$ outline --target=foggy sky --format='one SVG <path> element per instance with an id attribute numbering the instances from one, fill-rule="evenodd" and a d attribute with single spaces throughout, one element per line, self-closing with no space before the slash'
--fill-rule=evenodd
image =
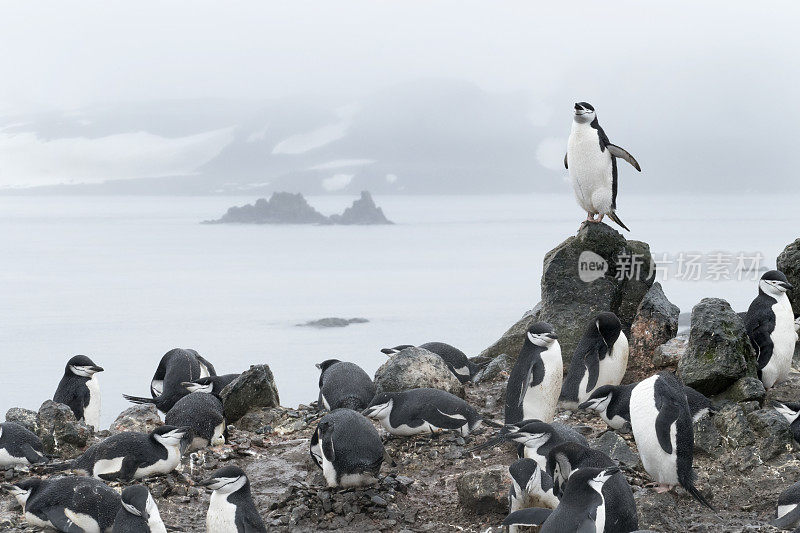
<path id="1" fill-rule="evenodd" d="M 561 176 L 560 162 L 571 119 L 571 103 L 582 99 L 594 104 L 611 141 L 629 149 L 653 179 L 682 186 L 701 180 L 703 188 L 741 190 L 777 189 L 796 182 L 792 155 L 798 140 L 795 130 L 800 114 L 796 93 L 800 75 L 796 21 L 800 8 L 794 2 L 668 2 L 468 2 L 462 1 L 212 2 L 195 0 L 166 2 L 47 2 L 4 4 L 0 11 L 0 73 L 0 129 L 13 117 L 50 110 L 74 110 L 90 106 L 159 100 L 219 99 L 252 103 L 300 95 L 343 103 L 355 102 L 387 87 L 420 79 L 443 78 L 470 82 L 489 94 L 524 94 L 530 100 L 529 119 L 544 130 L 531 151 L 542 166 L 531 171 Z M 220 151 L 229 124 L 191 134 L 222 139 L 204 155 L 189 151 L 199 166 Z M 108 178 L 159 175 L 159 169 L 139 173 L 113 169 Z M 165 162 L 166 173 L 192 172 L 192 163 Z M 14 176 L 3 175 L 0 185 L 24 183 L 25 166 Z M 632 180 L 631 190 L 647 190 L 647 186 Z M 23 153 L 16 138 L 13 152 Z"/>

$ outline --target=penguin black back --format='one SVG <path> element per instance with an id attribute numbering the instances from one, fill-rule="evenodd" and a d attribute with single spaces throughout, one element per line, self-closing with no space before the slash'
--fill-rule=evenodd
<path id="1" fill-rule="evenodd" d="M 214 446 L 224 444 L 225 440 L 224 435 L 226 427 L 222 402 L 216 395 L 200 392 L 193 392 L 179 399 L 165 416 L 164 420 L 166 425 L 178 427 L 185 426 L 192 430 L 194 438 L 190 450 L 200 449 L 210 445 Z"/>
<path id="2" fill-rule="evenodd" d="M 354 363 L 340 361 L 336 359 L 329 359 L 317 365 L 321 372 L 319 380 L 319 405 L 329 410 L 334 410 L 338 408 L 347 408 L 361 412 L 369 405 L 375 395 L 375 386 L 369 375 L 360 367 Z"/>
<path id="3" fill-rule="evenodd" d="M 5 422 L 0 424 L 0 467 L 2 467 L 25 464 L 40 464 L 48 462 L 48 458 L 44 456 L 44 452 L 42 443 L 38 436 L 23 426 L 13 422 Z"/>
<path id="4" fill-rule="evenodd" d="M 122 395 L 132 403 L 141 404 L 154 403 L 160 411 L 167 413 L 178 400 L 189 393 L 183 383 L 193 381 L 203 377 L 217 375 L 214 367 L 194 350 L 175 348 L 163 355 L 151 382 L 151 398 Z"/>

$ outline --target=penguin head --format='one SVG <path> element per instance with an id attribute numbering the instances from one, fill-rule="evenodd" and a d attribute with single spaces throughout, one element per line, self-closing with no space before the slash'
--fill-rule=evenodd
<path id="1" fill-rule="evenodd" d="M 579 102 L 574 104 L 574 122 L 581 124 L 590 123 L 595 120 L 596 116 L 595 110 L 592 105 L 586 102 Z"/>
<path id="2" fill-rule="evenodd" d="M 27 501 L 33 492 L 37 490 L 42 485 L 42 479 L 38 478 L 31 478 L 22 480 L 12 484 L 4 484 L 2 487 L 17 500 L 20 506 L 25 507 Z"/>
<path id="3" fill-rule="evenodd" d="M 65 374 L 71 374 L 82 377 L 91 378 L 96 373 L 104 371 L 102 367 L 95 365 L 93 361 L 88 357 L 84 355 L 75 355 L 68 362 L 65 369 Z"/>
<path id="4" fill-rule="evenodd" d="M 604 385 L 594 390 L 593 392 L 587 400 L 579 405 L 579 409 L 587 409 L 599 412 L 605 412 L 613 398 L 616 388 L 614 385 Z"/>
<path id="5" fill-rule="evenodd" d="M 152 499 L 148 490 L 144 485 L 134 485 L 124 489 L 121 495 L 121 499 L 122 507 L 129 513 L 135 516 L 142 517 L 145 521 L 149 519 L 148 505 L 150 500 Z"/>
<path id="6" fill-rule="evenodd" d="M 516 493 L 519 494 L 525 491 L 529 485 L 541 484 L 541 478 L 542 472 L 538 464 L 534 459 L 528 458 L 520 458 L 509 466 L 509 470 L 512 480 L 512 485 Z"/>
<path id="7" fill-rule="evenodd" d="M 791 424 L 800 416 L 800 403 L 794 403 L 777 401 L 773 401 L 772 404 L 774 408 L 779 414 L 783 415 L 786 420 Z"/>
<path id="8" fill-rule="evenodd" d="M 323 373 L 331 366 L 342 361 L 335 359 L 329 359 L 315 365 L 319 370 Z"/>
<path id="9" fill-rule="evenodd" d="M 209 377 L 204 377 L 193 381 L 187 382 L 182 382 L 181 384 L 185 389 L 191 393 L 196 392 L 206 393 L 211 394 L 215 394 L 214 387 L 214 381 Z"/>
<path id="10" fill-rule="evenodd" d="M 570 476 L 570 484 L 574 483 L 579 486 L 585 483 L 591 488 L 601 495 L 603 486 L 612 476 L 620 471 L 619 467 L 610 467 L 602 469 L 596 468 L 580 468 Z"/>
<path id="11" fill-rule="evenodd" d="M 527 332 L 527 341 L 537 346 L 545 348 L 549 348 L 557 341 L 558 337 L 552 325 L 546 322 L 537 322 L 530 326 Z"/>
<path id="12" fill-rule="evenodd" d="M 377 420 L 381 420 L 389 416 L 391 413 L 393 405 L 393 399 L 389 393 L 378 393 L 373 399 L 368 407 L 362 411 L 362 415 Z"/>
<path id="13" fill-rule="evenodd" d="M 522 444 L 526 447 L 536 449 L 548 442 L 552 436 L 553 430 L 551 425 L 540 420 L 530 419 L 514 424 L 507 425 L 501 430 L 501 434 L 507 439 Z"/>
<path id="14" fill-rule="evenodd" d="M 163 425 L 153 430 L 150 434 L 151 438 L 162 445 L 167 448 L 176 447 L 180 449 L 181 455 L 188 448 L 194 437 L 192 429 L 185 426 L 179 427 Z"/>
<path id="15" fill-rule="evenodd" d="M 609 348 L 615 343 L 622 331 L 622 324 L 618 317 L 613 312 L 604 312 L 597 315 L 595 319 L 595 326 Z"/>
<path id="16" fill-rule="evenodd" d="M 772 296 L 778 296 L 793 288 L 786 277 L 785 274 L 777 270 L 771 270 L 762 275 L 759 284 L 760 290 Z"/>
<path id="17" fill-rule="evenodd" d="M 227 466 L 217 470 L 208 478 L 200 482 L 199 484 L 221 494 L 230 494 L 235 492 L 248 485 L 249 481 L 244 471 L 240 468 L 236 466 Z"/>

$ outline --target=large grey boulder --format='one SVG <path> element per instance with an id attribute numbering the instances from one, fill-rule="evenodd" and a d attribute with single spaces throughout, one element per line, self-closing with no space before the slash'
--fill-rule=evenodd
<path id="1" fill-rule="evenodd" d="M 486 357 L 505 352 L 516 358 L 521 348 L 525 330 L 533 321 L 546 321 L 553 325 L 558 335 L 565 364 L 568 364 L 574 350 L 588 323 L 599 313 L 605 311 L 613 312 L 620 318 L 626 335 L 630 335 L 630 329 L 640 303 L 652 284 L 652 258 L 647 244 L 639 241 L 627 241 L 620 233 L 603 223 L 588 223 L 583 225 L 575 236 L 570 237 L 545 255 L 541 283 L 541 303 L 538 309 L 527 314 L 496 342 L 481 354 Z"/>
<path id="2" fill-rule="evenodd" d="M 652 374 L 655 370 L 654 355 L 657 348 L 677 336 L 680 309 L 669 301 L 664 293 L 660 283 L 656 282 L 650 288 L 639 305 L 630 333 L 630 348 L 628 366 L 629 371 L 637 372 L 637 377 L 643 378 Z"/>
<path id="3" fill-rule="evenodd" d="M 280 403 L 278 392 L 270 367 L 266 363 L 252 366 L 224 388 L 220 393 L 223 404 L 225 418 L 228 424 L 238 420 L 252 409 L 264 407 L 277 407 Z"/>
<path id="4" fill-rule="evenodd" d="M 65 458 L 76 456 L 87 443 L 92 433 L 91 429 L 82 422 L 78 421 L 70 408 L 66 405 L 47 400 L 41 406 L 37 415 L 37 434 L 41 439 L 46 454 L 57 454 Z"/>
<path id="5" fill-rule="evenodd" d="M 482 469 L 465 472 L 457 481 L 456 485 L 460 506 L 464 509 L 478 514 L 493 513 L 507 513 L 509 508 L 508 491 L 510 480 L 507 465 L 494 465 Z"/>
<path id="6" fill-rule="evenodd" d="M 792 243 L 787 246 L 778 257 L 776 263 L 777 269 L 784 273 L 787 277 L 788 281 L 796 288 L 787 294 L 793 308 L 795 315 L 800 314 L 800 237 Z"/>
<path id="7" fill-rule="evenodd" d="M 37 412 L 28 409 L 20 408 L 10 408 L 6 414 L 6 422 L 14 422 L 19 424 L 34 433 L 37 433 L 38 429 L 37 418 Z"/>
<path id="8" fill-rule="evenodd" d="M 678 363 L 678 374 L 685 384 L 708 396 L 720 393 L 745 376 L 756 377 L 756 357 L 741 319 L 725 300 L 714 298 L 705 298 L 692 309 L 691 330 L 687 349 Z"/>
<path id="9" fill-rule="evenodd" d="M 449 369 L 441 357 L 427 350 L 416 347 L 409 347 L 390 357 L 376 372 L 374 381 L 377 393 L 386 392 L 398 392 L 418 388 L 433 388 L 443 390 L 464 398 L 464 387 Z"/>
<path id="10" fill-rule="evenodd" d="M 111 425 L 109 429 L 110 433 L 116 433 L 130 431 L 144 433 L 148 433 L 162 424 L 157 407 L 153 404 L 143 404 L 129 407 L 120 414 Z"/>

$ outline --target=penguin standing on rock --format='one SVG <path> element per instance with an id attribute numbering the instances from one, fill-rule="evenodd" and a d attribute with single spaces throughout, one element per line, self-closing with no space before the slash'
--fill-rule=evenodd
<path id="1" fill-rule="evenodd" d="M 794 315 L 786 293 L 792 286 L 782 272 L 775 270 L 764 273 L 759 282 L 759 292 L 747 311 L 744 321 L 747 333 L 758 356 L 758 375 L 767 390 L 788 378 L 795 346 L 799 336 L 795 330 Z"/>
<path id="2" fill-rule="evenodd" d="M 433 434 L 448 430 L 458 431 L 464 438 L 481 425 L 482 418 L 477 411 L 463 400 L 445 391 L 429 388 L 419 388 L 400 392 L 378 393 L 364 412 L 364 416 L 377 420 L 391 435 L 406 436 L 422 434 Z"/>
<path id="3" fill-rule="evenodd" d="M 694 437 L 692 419 L 685 393 L 684 385 L 673 375 L 668 372 L 663 372 L 644 380 L 635 386 L 631 394 L 630 407 L 632 431 L 644 468 L 657 484 L 657 492 L 665 492 L 679 484 L 701 503 L 710 509 L 714 510 L 695 486 L 696 473 L 693 469 L 693 459 Z"/>
<path id="4" fill-rule="evenodd" d="M 98 533 L 111 531 L 116 516 L 121 505 L 121 500 L 119 494 L 103 482 L 91 478 L 78 476 L 69 477 L 31 478 L 3 487 L 15 497 L 23 509 L 24 518 L 29 524 L 43 528 L 51 528 L 64 532 L 75 532 Z"/>
<path id="5" fill-rule="evenodd" d="M 340 408 L 325 415 L 319 422 L 310 442 L 310 454 L 315 463 L 323 471 L 323 475 L 329 487 L 351 488 L 374 483 L 377 479 L 382 463 L 386 454 L 383 444 L 377 431 L 371 422 L 361 414 L 350 409 Z"/>
<path id="6" fill-rule="evenodd" d="M 175 348 L 167 352 L 162 358 L 152 379 L 150 388 L 152 398 L 123 395 L 127 400 L 137 404 L 155 404 L 158 409 L 164 413 L 168 412 L 178 400 L 189 393 L 183 382 L 192 382 L 202 377 L 217 376 L 213 365 L 200 356 L 195 350 Z"/>
<path id="7" fill-rule="evenodd" d="M 800 482 L 796 482 L 779 495 L 777 504 L 777 518 L 770 524 L 775 527 L 784 530 L 792 530 L 797 533 L 797 528 L 800 528 Z"/>
<path id="8" fill-rule="evenodd" d="M 603 312 L 596 316 L 586 329 L 572 357 L 569 371 L 561 390 L 560 400 L 565 407 L 572 409 L 588 399 L 594 390 L 603 385 L 619 385 L 626 371 L 629 351 L 628 339 L 622 330 L 622 324 L 617 316 L 610 312 Z"/>
<path id="9" fill-rule="evenodd" d="M 115 518 L 112 533 L 166 533 L 166 528 L 162 520 L 157 506 L 146 486 L 142 485 L 133 485 L 124 489 L 121 495 L 121 507 Z"/>
<path id="10" fill-rule="evenodd" d="M 564 494 L 556 510 L 537 508 L 523 509 L 512 513 L 504 520 L 503 525 L 508 527 L 529 526 L 541 526 L 540 533 L 603 533 L 606 529 L 606 503 L 603 493 L 603 486 L 620 470 L 616 467 L 604 468 L 582 468 L 575 472 L 565 488 Z M 625 533 L 633 530 L 616 530 Z"/>
<path id="11" fill-rule="evenodd" d="M 47 463 L 49 459 L 44 456 L 43 446 L 41 441 L 38 436 L 23 426 L 13 422 L 0 423 L 0 467 L 40 464 Z"/>
<path id="12" fill-rule="evenodd" d="M 561 351 L 554 328 L 546 322 L 536 322 L 528 329 L 523 345 L 508 380 L 505 410 L 505 423 L 510 424 L 530 419 L 536 419 L 549 423 L 553 420 L 563 379 L 563 362 L 561 356 Z"/>
<path id="13" fill-rule="evenodd" d="M 103 371 L 102 367 L 98 366 L 88 357 L 84 355 L 76 355 L 69 360 L 66 366 L 64 374 L 53 396 L 53 401 L 69 406 L 79 421 L 83 420 L 88 425 L 92 426 L 96 431 L 100 429 L 99 423 L 100 417 L 101 402 L 99 385 L 96 374 Z"/>
<path id="14" fill-rule="evenodd" d="M 189 427 L 176 427 L 164 425 L 155 429 L 150 433 L 124 432 L 113 435 L 90 447 L 71 464 L 73 469 L 86 475 L 105 480 L 125 480 L 140 479 L 153 475 L 166 474 L 174 470 L 180 462 L 181 457 L 191 443 L 193 436 Z"/>
<path id="15" fill-rule="evenodd" d="M 483 367 L 470 361 L 464 352 L 453 346 L 446 343 L 438 342 L 429 342 L 418 346 L 418 348 L 427 350 L 441 357 L 450 370 L 459 380 L 462 384 L 471 381 Z M 414 347 L 413 345 L 400 345 L 395 347 L 382 349 L 381 352 L 387 355 L 393 355 L 400 352 L 404 349 Z"/>
<path id="16" fill-rule="evenodd" d="M 511 485 L 509 493 L 509 503 L 511 512 L 521 509 L 531 507 L 539 507 L 555 509 L 560 501 L 554 493 L 552 477 L 541 469 L 534 459 L 520 458 L 509 467 L 509 471 L 511 478 Z"/>
<path id="17" fill-rule="evenodd" d="M 236 466 L 227 466 L 217 470 L 208 478 L 202 481 L 201 485 L 213 490 L 206 518 L 206 533 L 266 533 L 266 528 L 253 500 L 248 477 L 242 469 Z"/>
<path id="18" fill-rule="evenodd" d="M 340 408 L 347 408 L 360 412 L 368 406 L 375 395 L 375 386 L 369 375 L 359 366 L 350 362 L 345 362 L 335 359 L 330 359 L 316 365 L 321 371 L 319 382 L 319 395 L 318 402 L 319 406 L 331 411 Z"/>
<path id="19" fill-rule="evenodd" d="M 166 425 L 177 427 L 189 427 L 193 434 L 193 439 L 187 451 L 194 451 L 210 446 L 217 446 L 225 443 L 226 424 L 222 402 L 216 395 L 200 392 L 193 392 L 181 398 L 166 414 L 164 420 Z"/>
<path id="20" fill-rule="evenodd" d="M 579 405 L 579 409 L 585 409 L 597 411 L 600 416 L 612 429 L 621 430 L 626 424 L 630 424 L 630 403 L 631 393 L 636 384 L 625 385 L 606 385 L 597 388 L 586 401 Z M 716 412 L 709 398 L 689 386 L 683 386 L 686 396 L 693 422 L 697 422 L 707 414 Z"/>
<path id="21" fill-rule="evenodd" d="M 638 162 L 624 149 L 611 143 L 608 137 L 600 126 L 593 106 L 585 102 L 579 102 L 574 105 L 574 118 L 563 165 L 568 169 L 576 199 L 581 207 L 587 212 L 586 222 L 600 223 L 606 215 L 625 230 L 630 230 L 616 214 L 616 204 L 618 185 L 617 157 L 623 159 L 632 165 L 636 170 L 642 172 Z"/>

